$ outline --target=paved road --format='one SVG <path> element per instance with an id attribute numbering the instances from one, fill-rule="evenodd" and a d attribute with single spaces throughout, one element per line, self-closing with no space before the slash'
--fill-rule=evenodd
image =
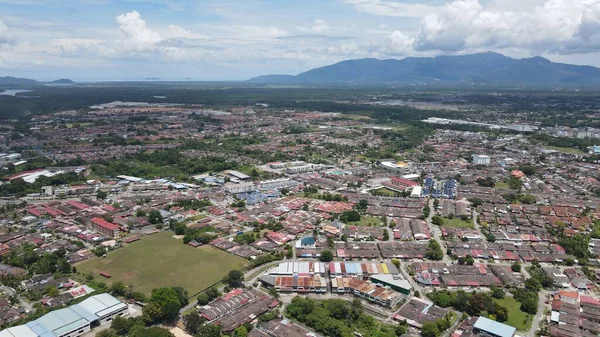
<path id="1" fill-rule="evenodd" d="M 532 324 L 530 329 L 527 333 L 527 337 L 536 337 L 536 332 L 540 327 L 540 323 L 544 317 L 544 312 L 547 306 L 545 302 L 547 297 L 552 293 L 546 290 L 539 291 L 538 311 L 536 315 L 534 316 Z"/>
<path id="2" fill-rule="evenodd" d="M 15 290 L 9 287 L 5 286 L 0 286 L 0 290 L 8 295 L 9 297 L 16 296 L 19 302 L 19 305 L 24 308 L 30 312 L 36 311 L 35 310 L 35 309 L 30 303 L 26 301 L 20 296 L 19 296 Z"/>

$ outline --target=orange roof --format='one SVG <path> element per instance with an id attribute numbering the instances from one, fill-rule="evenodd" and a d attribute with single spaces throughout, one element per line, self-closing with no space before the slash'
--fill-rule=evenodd
<path id="1" fill-rule="evenodd" d="M 578 292 L 574 291 L 560 291 L 559 293 L 561 297 L 567 297 L 571 298 L 576 299 L 579 297 Z"/>

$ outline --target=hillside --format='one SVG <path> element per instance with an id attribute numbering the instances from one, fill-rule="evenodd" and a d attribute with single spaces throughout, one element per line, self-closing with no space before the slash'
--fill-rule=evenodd
<path id="1" fill-rule="evenodd" d="M 350 60 L 319 68 L 313 69 L 295 76 L 279 75 L 270 75 L 258 77 L 248 80 L 253 83 L 274 84 L 344 85 L 387 85 L 410 84 L 466 84 L 509 85 L 521 85 L 547 87 L 552 86 L 600 86 L 600 69 L 589 66 L 582 66 L 554 63 L 542 57 L 515 59 L 499 54 L 487 53 L 458 56 L 443 56 L 431 58 L 406 58 L 401 60 L 391 59 L 386 60 L 366 59 Z"/>

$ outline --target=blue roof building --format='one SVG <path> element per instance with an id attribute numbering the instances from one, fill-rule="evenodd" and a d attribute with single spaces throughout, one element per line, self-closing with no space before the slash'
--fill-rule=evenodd
<path id="1" fill-rule="evenodd" d="M 473 327 L 474 329 L 488 334 L 493 336 L 500 337 L 513 337 L 516 332 L 516 328 L 495 321 L 484 317 L 479 317 Z"/>

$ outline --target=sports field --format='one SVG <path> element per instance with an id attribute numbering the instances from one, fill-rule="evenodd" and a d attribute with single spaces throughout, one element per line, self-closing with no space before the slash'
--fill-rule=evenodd
<path id="1" fill-rule="evenodd" d="M 143 237 L 141 240 L 109 253 L 106 258 L 94 258 L 75 265 L 79 273 L 92 274 L 97 279 L 109 283 L 122 280 L 126 285 L 134 285 L 134 291 L 139 291 L 145 294 L 150 294 L 151 290 L 155 288 L 169 286 L 179 286 L 187 289 L 190 294 L 196 293 L 221 280 L 230 270 L 243 268 L 250 262 L 210 246 L 204 246 L 196 248 L 183 244 L 181 239 L 172 238 L 172 233 L 166 232 Z M 109 273 L 112 278 L 106 279 L 98 274 L 102 271 Z"/>

